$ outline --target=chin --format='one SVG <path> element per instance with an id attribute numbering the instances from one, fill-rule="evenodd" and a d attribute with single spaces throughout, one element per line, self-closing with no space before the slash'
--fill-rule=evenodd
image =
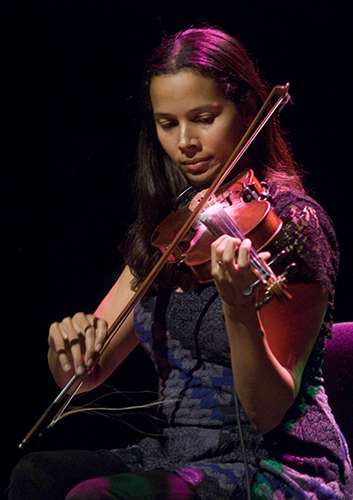
<path id="1" fill-rule="evenodd" d="M 197 176 L 189 176 L 188 179 L 191 184 L 196 187 L 201 187 L 208 186 L 211 184 L 214 179 L 216 175 L 216 173 L 212 174 L 209 173 L 205 174 L 201 174 Z"/>

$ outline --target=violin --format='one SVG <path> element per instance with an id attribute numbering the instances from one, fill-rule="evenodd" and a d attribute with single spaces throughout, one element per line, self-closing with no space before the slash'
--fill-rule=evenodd
<path id="1" fill-rule="evenodd" d="M 249 169 L 241 173 L 217 193 L 210 197 L 194 222 L 173 251 L 168 257 L 168 262 L 176 264 L 185 264 L 191 268 L 200 283 L 207 283 L 213 281 L 211 274 L 211 255 L 210 248 L 213 241 L 223 234 L 227 234 L 238 238 L 242 241 L 246 238 L 250 239 L 252 243 L 249 256 L 250 268 L 257 278 L 256 282 L 242 292 L 246 295 L 252 293 L 261 282 L 265 289 L 265 299 L 260 303 L 256 302 L 255 306 L 258 310 L 274 296 L 281 304 L 292 298 L 287 290 L 286 279 L 289 272 L 293 272 L 294 262 L 286 267 L 282 275 L 278 276 L 272 271 L 271 267 L 259 258 L 258 252 L 268 249 L 270 244 L 279 233 L 283 225 L 283 221 L 275 214 L 268 199 L 268 194 L 266 189 L 256 178 L 253 171 Z M 190 215 L 204 199 L 207 190 L 203 190 L 195 195 L 190 204 L 171 214 L 157 227 L 152 236 L 152 245 L 159 248 L 162 253 L 166 252 L 170 243 Z M 277 255 L 271 263 L 278 259 Z"/>
<path id="2" fill-rule="evenodd" d="M 166 263 L 175 260 L 186 259 L 193 271 L 197 272 L 200 280 L 210 280 L 209 265 L 210 258 L 207 250 L 206 241 L 212 241 L 221 234 L 229 234 L 243 239 L 247 236 L 254 240 L 250 253 L 251 266 L 258 280 L 242 292 L 246 295 L 251 294 L 258 284 L 263 283 L 266 289 L 266 298 L 255 307 L 261 307 L 275 296 L 281 303 L 291 298 L 285 287 L 287 268 L 281 276 L 276 276 L 271 269 L 272 263 L 266 264 L 257 256 L 257 250 L 265 248 L 281 228 L 281 222 L 270 209 L 268 201 L 263 199 L 263 193 L 251 170 L 237 177 L 231 186 L 221 187 L 239 160 L 278 108 L 283 106 L 290 100 L 288 84 L 274 87 L 222 169 L 218 173 L 208 189 L 200 192 L 194 199 L 191 204 L 176 215 L 172 214 L 156 230 L 153 237 L 153 244 L 161 247 L 162 255 L 130 301 L 108 329 L 106 341 L 101 351 L 100 355 L 107 349 L 120 327 L 126 320 L 136 305 L 144 296 Z M 53 427 L 99 361 L 98 356 L 93 366 L 82 375 L 74 375 L 26 435 L 18 447 L 22 448 L 36 435 L 41 435 L 44 428 L 48 429 Z M 256 214 L 255 224 L 248 224 L 246 205 L 248 196 L 253 191 L 256 203 L 249 202 Z M 268 225 L 262 223 L 268 220 L 273 230 L 261 231 Z M 242 216 L 235 222 L 231 216 L 236 214 Z M 168 227 L 171 221 L 175 222 L 170 233 Z M 198 237 L 192 238 L 193 233 Z M 71 395 L 67 397 L 71 389 Z"/>

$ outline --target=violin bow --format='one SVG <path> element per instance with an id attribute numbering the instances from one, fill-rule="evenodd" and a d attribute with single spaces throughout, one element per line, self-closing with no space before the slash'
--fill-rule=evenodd
<path id="1" fill-rule="evenodd" d="M 109 328 L 107 334 L 107 338 L 93 366 L 82 375 L 74 374 L 67 384 L 44 412 L 27 434 L 19 445 L 21 449 L 36 435 L 42 435 L 41 431 L 51 417 L 47 430 L 53 427 L 84 383 L 99 361 L 100 356 L 107 348 L 117 332 L 139 301 L 142 299 L 169 258 L 207 203 L 224 181 L 245 152 L 279 107 L 285 105 L 289 99 L 289 82 L 284 86 L 275 86 L 270 93 L 234 150 L 207 190 L 203 198 L 197 205 L 167 248 L 148 275 L 138 288 L 135 294 Z M 258 125 L 258 123 L 275 97 L 278 98 Z M 61 407 L 59 406 L 75 384 L 78 384 Z"/>

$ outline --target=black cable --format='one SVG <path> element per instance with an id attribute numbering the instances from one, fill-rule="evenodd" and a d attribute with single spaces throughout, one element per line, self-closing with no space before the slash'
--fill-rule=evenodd
<path id="1" fill-rule="evenodd" d="M 237 393 L 234 386 L 234 394 L 235 408 L 238 427 L 241 446 L 245 471 L 245 480 L 247 492 L 247 500 L 251 500 L 251 493 L 250 478 L 248 465 L 247 456 L 244 440 L 241 421 L 240 417 L 239 404 Z"/>

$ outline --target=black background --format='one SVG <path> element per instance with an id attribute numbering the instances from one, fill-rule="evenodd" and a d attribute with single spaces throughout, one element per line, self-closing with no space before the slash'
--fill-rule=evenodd
<path id="1" fill-rule="evenodd" d="M 144 61 L 163 34 L 203 21 L 219 25 L 240 38 L 256 59 L 264 75 L 272 85 L 289 83 L 294 106 L 287 106 L 282 115 L 282 124 L 287 131 L 297 160 L 308 173 L 307 187 L 325 208 L 335 224 L 341 248 L 341 265 L 337 293 L 335 322 L 352 320 L 351 284 L 353 277 L 351 262 L 351 193 L 352 23 L 348 1 L 202 1 L 73 0 L 9 1 L 1 2 L 1 132 L 1 204 L 2 291 L 0 325 L 2 342 L 1 384 L 2 390 L 1 471 L 4 488 L 10 470 L 22 454 L 17 445 L 58 392 L 46 364 L 47 333 L 50 323 L 81 310 L 92 312 L 112 285 L 121 261 L 117 247 L 132 219 L 131 191 L 138 116 L 136 100 Z M 132 439 L 129 424 L 144 430 L 145 421 L 135 417 L 123 416 L 127 423 L 91 416 L 74 416 L 62 421 L 41 440 L 31 443 L 24 451 L 77 447 L 91 448 L 124 446 Z M 151 366 L 139 350 L 114 373 L 111 381 L 122 391 L 146 389 L 152 384 Z M 123 397 L 118 395 L 115 404 L 123 404 Z"/>

